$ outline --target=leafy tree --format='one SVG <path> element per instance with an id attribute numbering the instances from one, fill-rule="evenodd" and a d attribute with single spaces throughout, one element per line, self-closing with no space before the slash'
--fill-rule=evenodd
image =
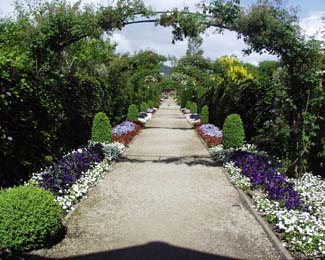
<path id="1" fill-rule="evenodd" d="M 198 55 L 203 55 L 203 51 L 200 47 L 202 46 L 203 40 L 201 36 L 197 36 L 197 37 L 190 38 L 188 41 L 188 48 L 186 54 L 189 55 L 193 55 L 191 56 Z"/>
<path id="2" fill-rule="evenodd" d="M 259 76 L 263 78 L 268 78 L 266 79 L 273 77 L 275 72 L 280 66 L 279 62 L 275 61 L 262 61 L 261 63 L 260 61 L 258 68 Z"/>

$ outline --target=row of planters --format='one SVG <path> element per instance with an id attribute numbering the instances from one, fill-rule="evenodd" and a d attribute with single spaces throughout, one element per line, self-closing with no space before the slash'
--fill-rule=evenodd
<path id="1" fill-rule="evenodd" d="M 194 126 L 199 136 L 204 140 L 208 147 L 213 147 L 219 144 L 221 145 L 223 132 L 216 126 L 208 123 L 209 115 L 209 110 L 207 105 L 203 106 L 201 110 L 201 114 L 198 114 L 198 108 L 196 103 L 194 102 L 188 101 L 186 104 L 186 108 L 181 109 L 187 120 L 190 124 L 190 125 Z M 227 122 L 226 127 L 228 127 L 227 125 L 228 123 Z"/>
<path id="2" fill-rule="evenodd" d="M 271 225 L 275 233 L 296 259 L 324 259 L 325 255 L 325 181 L 318 177 L 308 173 L 296 179 L 287 178 L 284 173 L 281 161 L 271 157 L 266 153 L 262 151 L 258 151 L 254 145 L 244 143 L 245 135 L 243 125 L 239 115 L 233 114 L 226 118 L 222 132 L 212 125 L 206 124 L 202 124 L 196 128 L 205 141 L 210 139 L 205 136 L 220 136 L 220 143 L 216 145 L 210 142 L 209 146 L 214 146 L 209 150 L 217 162 L 223 165 L 233 184 L 247 193 L 251 198 L 257 210 Z"/>
<path id="3" fill-rule="evenodd" d="M 10 188 L 5 190 L 0 190 L 0 259 L 2 254 L 11 254 L 14 252 L 22 252 L 40 248 L 46 246 L 57 236 L 63 231 L 62 218 L 68 211 L 72 210 L 74 205 L 83 197 L 87 194 L 90 188 L 100 181 L 111 167 L 113 160 L 119 157 L 124 151 L 126 146 L 141 128 L 142 124 L 139 120 L 141 113 L 139 113 L 135 105 L 130 105 L 128 112 L 127 121 L 116 126 L 112 129 L 110 122 L 106 114 L 101 112 L 96 115 L 93 122 L 92 131 L 92 135 L 87 147 L 77 149 L 65 155 L 52 166 L 33 174 L 32 178 L 22 186 Z M 154 113 L 153 109 L 146 104 L 142 104 L 141 110 L 149 114 Z"/>
<path id="4" fill-rule="evenodd" d="M 154 105 L 152 101 L 147 102 L 142 102 L 140 108 L 140 114 L 137 108 L 133 103 L 128 109 L 128 113 L 127 120 L 115 126 L 112 131 L 113 137 L 113 141 L 121 143 L 125 145 L 129 144 L 133 137 L 138 133 L 148 120 L 151 120 L 152 116 L 157 110 L 157 108 L 154 108 Z"/>

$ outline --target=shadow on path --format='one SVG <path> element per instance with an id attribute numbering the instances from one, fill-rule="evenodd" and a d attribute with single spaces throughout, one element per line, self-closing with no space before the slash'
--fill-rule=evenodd
<path id="1" fill-rule="evenodd" d="M 164 164 L 185 164 L 189 166 L 204 165 L 202 166 L 215 167 L 219 165 L 210 157 L 196 156 L 176 156 L 172 157 L 154 156 L 147 156 L 147 158 L 144 157 L 146 156 L 141 155 L 137 156 L 133 155 L 129 155 L 126 157 L 122 157 L 116 160 L 119 162 L 138 163 L 146 163 L 148 162 Z"/>
<path id="2" fill-rule="evenodd" d="M 79 259 L 84 260 L 89 260 L 93 259 L 106 260 L 219 260 L 236 260 L 236 258 L 233 258 L 219 255 L 215 255 L 185 248 L 178 247 L 162 242 L 152 242 L 147 244 L 131 247 L 114 250 L 111 251 L 99 252 L 77 256 L 64 258 L 57 258 L 55 259 L 70 260 L 75 260 Z M 32 256 L 32 259 L 42 259 L 46 260 L 53 259 L 55 258 L 47 258 Z"/>

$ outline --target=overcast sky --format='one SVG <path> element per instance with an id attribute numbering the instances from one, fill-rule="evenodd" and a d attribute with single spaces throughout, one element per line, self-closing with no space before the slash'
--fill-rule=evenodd
<path id="1" fill-rule="evenodd" d="M 181 42 L 174 44 L 171 43 L 172 38 L 171 29 L 169 28 L 156 27 L 152 24 L 139 24 L 128 26 L 121 31 L 115 32 L 112 37 L 114 41 L 118 43 L 117 51 L 121 53 L 129 52 L 130 54 L 143 49 L 150 49 L 167 56 L 175 56 L 179 58 L 185 54 L 187 47 L 187 41 Z M 236 55 L 240 60 L 256 64 L 261 60 L 270 59 L 276 58 L 266 54 L 261 56 L 253 53 L 249 56 L 243 56 L 242 51 L 246 46 L 241 40 L 237 40 L 235 33 L 226 31 L 223 35 L 213 33 L 213 30 L 209 30 L 207 35 L 203 35 L 204 41 L 202 47 L 205 56 L 209 58 L 214 59 L 224 55 Z M 320 33 L 323 25 L 321 17 L 325 15 L 325 0 L 287 0 L 287 7 L 298 7 L 298 16 L 300 17 L 301 25 L 307 34 L 311 36 L 315 36 L 320 39 Z M 202 1 L 198 0 L 144 0 L 145 4 L 152 7 L 157 10 L 167 10 L 176 7 L 181 8 L 186 5 L 192 8 Z M 13 8 L 12 4 L 15 0 L 0 0 L 0 16 L 9 15 Z M 86 0 L 86 2 L 94 3 L 107 4 L 109 0 Z M 256 2 L 255 0 L 241 0 L 241 5 L 246 6 Z"/>

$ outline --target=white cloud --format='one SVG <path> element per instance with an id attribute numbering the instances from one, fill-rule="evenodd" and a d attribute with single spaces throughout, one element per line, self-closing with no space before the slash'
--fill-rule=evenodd
<path id="1" fill-rule="evenodd" d="M 323 40 L 322 37 L 322 32 L 324 29 L 324 22 L 322 21 L 322 17 L 325 17 L 325 11 L 317 11 L 309 14 L 308 17 L 302 18 L 300 24 L 303 29 L 304 33 L 309 36 L 312 36 L 319 40 Z"/>

